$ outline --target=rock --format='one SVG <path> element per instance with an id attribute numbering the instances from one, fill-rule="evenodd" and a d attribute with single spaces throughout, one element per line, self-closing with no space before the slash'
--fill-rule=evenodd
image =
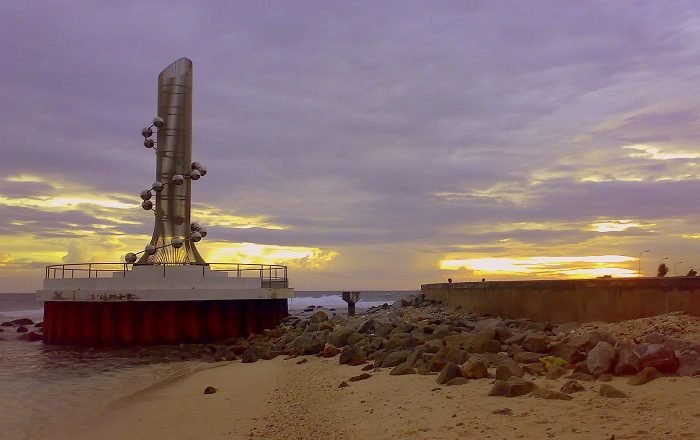
<path id="1" fill-rule="evenodd" d="M 329 334 L 327 338 L 327 342 L 333 346 L 341 348 L 347 345 L 347 341 L 350 336 L 356 332 L 351 328 L 341 328 Z"/>
<path id="2" fill-rule="evenodd" d="M 242 363 L 254 363 L 256 362 L 260 359 L 256 350 L 252 348 L 248 348 L 242 353 L 241 360 Z"/>
<path id="3" fill-rule="evenodd" d="M 325 341 L 321 338 L 315 337 L 318 335 L 309 335 L 305 334 L 295 338 L 291 344 L 294 349 L 300 354 L 307 355 L 312 355 L 320 353 L 325 349 Z"/>
<path id="4" fill-rule="evenodd" d="M 542 357 L 546 356 L 545 354 L 529 352 L 526 351 L 524 352 L 515 353 L 513 357 L 516 362 L 527 364 L 534 363 L 539 363 Z"/>
<path id="5" fill-rule="evenodd" d="M 450 386 L 455 386 L 467 384 L 469 381 L 469 379 L 462 377 L 455 377 L 446 383 L 445 385 Z"/>
<path id="6" fill-rule="evenodd" d="M 568 344 L 573 346 L 583 353 L 590 351 L 594 347 L 601 341 L 605 341 L 614 346 L 616 342 L 615 338 L 608 333 L 600 331 L 591 331 L 569 339 Z M 559 356 L 562 357 L 571 363 L 575 363 L 570 361 L 563 356 Z"/>
<path id="7" fill-rule="evenodd" d="M 612 375 L 608 373 L 606 373 L 599 375 L 596 379 L 599 381 L 604 382 L 608 382 L 612 381 L 613 377 Z"/>
<path id="8" fill-rule="evenodd" d="M 586 373 L 578 372 L 574 372 L 565 378 L 575 380 L 590 381 L 594 381 L 595 377 L 592 375 Z"/>
<path id="9" fill-rule="evenodd" d="M 693 376 L 700 375 L 700 355 L 697 351 L 691 350 L 686 350 L 681 352 L 678 358 L 679 362 L 679 366 L 677 372 L 678 376 Z"/>
<path id="10" fill-rule="evenodd" d="M 510 337 L 503 341 L 504 344 L 509 345 L 519 345 L 523 342 L 526 337 L 525 333 L 518 332 L 513 334 Z"/>
<path id="11" fill-rule="evenodd" d="M 350 378 L 349 379 L 350 382 L 355 382 L 367 379 L 371 377 L 372 377 L 372 375 L 368 373 L 364 372 L 366 373 L 361 373 L 360 375 L 354 376 Z"/>
<path id="12" fill-rule="evenodd" d="M 385 357 L 381 363 L 381 367 L 384 368 L 393 367 L 405 362 L 411 353 L 410 351 L 406 350 L 401 350 L 399 351 L 391 352 Z"/>
<path id="13" fill-rule="evenodd" d="M 360 370 L 364 371 L 368 371 L 376 369 L 375 368 L 373 364 L 367 364 Z"/>
<path id="14" fill-rule="evenodd" d="M 407 363 L 403 363 L 396 366 L 391 370 L 389 374 L 392 375 L 403 375 L 416 374 L 416 370 L 410 365 Z"/>
<path id="15" fill-rule="evenodd" d="M 501 319 L 495 318 L 487 318 L 489 319 L 484 319 L 477 321 L 475 327 L 475 331 L 479 331 L 483 329 L 492 329 L 496 327 L 508 328 L 505 324 Z"/>
<path id="16" fill-rule="evenodd" d="M 20 318 L 22 319 L 18 319 L 11 321 L 13 324 L 21 326 L 32 325 L 34 324 L 34 321 L 30 319 L 26 318 Z"/>
<path id="17" fill-rule="evenodd" d="M 343 381 L 341 381 L 338 387 L 338 388 L 342 388 L 347 387 L 350 385 L 347 382 Z"/>
<path id="18" fill-rule="evenodd" d="M 7 322 L 2 322 L 2 324 L 0 324 L 0 326 L 8 327 L 12 327 L 15 325 L 10 322 L 9 322 L 5 321 Z"/>
<path id="19" fill-rule="evenodd" d="M 304 358 L 296 362 L 297 365 L 308 363 L 308 359 L 306 358 Z"/>
<path id="20" fill-rule="evenodd" d="M 579 328 L 579 327 L 578 323 L 572 322 L 568 323 L 566 323 L 557 325 L 553 327 L 552 332 L 555 335 L 567 334 Z"/>
<path id="21" fill-rule="evenodd" d="M 534 383 L 520 378 L 512 377 L 505 381 L 500 380 L 496 380 L 492 388 L 487 395 L 491 396 L 496 396 L 515 397 L 527 394 L 533 391 L 536 387 Z"/>
<path id="22" fill-rule="evenodd" d="M 556 356 L 561 358 L 565 360 L 570 364 L 574 364 L 580 362 L 585 359 L 585 356 L 576 345 L 571 344 L 564 342 L 559 342 L 550 346 L 550 352 Z"/>
<path id="23" fill-rule="evenodd" d="M 501 380 L 506 380 L 511 377 L 523 377 L 525 373 L 521 367 L 517 364 L 513 362 L 514 363 L 506 363 L 497 367 L 495 374 L 496 379 Z"/>
<path id="24" fill-rule="evenodd" d="M 212 386 L 207 386 L 204 390 L 203 394 L 214 394 L 218 391 L 217 388 L 216 388 Z"/>
<path id="25" fill-rule="evenodd" d="M 429 360 L 427 365 L 427 369 L 432 372 L 439 372 L 443 370 L 448 363 L 448 362 L 443 359 L 439 358 L 435 356 Z"/>
<path id="26" fill-rule="evenodd" d="M 512 415 L 513 413 L 511 409 L 509 408 L 504 408 L 500 409 L 497 409 L 493 411 L 492 410 L 492 414 L 503 415 Z"/>
<path id="27" fill-rule="evenodd" d="M 536 362 L 532 363 L 527 363 L 522 365 L 522 369 L 528 374 L 535 376 L 540 376 L 546 374 L 545 366 L 540 362 Z"/>
<path id="28" fill-rule="evenodd" d="M 533 334 L 535 335 L 529 335 L 525 337 L 521 345 L 523 348 L 529 352 L 542 353 L 546 353 L 549 348 L 549 341 L 547 337 L 543 335 Z"/>
<path id="29" fill-rule="evenodd" d="M 333 345 L 327 345 L 322 353 L 322 357 L 327 358 L 329 358 L 334 357 L 340 353 L 341 353 L 341 350 Z"/>
<path id="30" fill-rule="evenodd" d="M 575 380 L 569 380 L 563 384 L 561 388 L 561 392 L 568 394 L 571 394 L 577 392 L 585 391 L 585 388 L 579 383 Z"/>
<path id="31" fill-rule="evenodd" d="M 367 358 L 366 352 L 360 348 L 356 347 L 346 346 L 343 350 L 340 355 L 339 362 L 341 365 L 346 364 L 352 366 L 360 365 L 366 362 Z"/>
<path id="32" fill-rule="evenodd" d="M 20 340 L 24 340 L 32 342 L 44 340 L 42 335 L 35 332 L 30 332 L 28 333 L 22 334 L 19 338 Z"/>
<path id="33" fill-rule="evenodd" d="M 309 319 L 310 322 L 316 324 L 320 323 L 324 321 L 328 321 L 328 316 L 325 312 L 321 310 L 318 310 L 312 314 Z"/>
<path id="34" fill-rule="evenodd" d="M 554 380 L 559 379 L 559 378 L 564 376 L 565 375 L 570 371 L 567 369 L 557 365 L 552 365 L 547 368 L 546 367 L 546 372 L 545 376 L 547 379 Z"/>
<path id="35" fill-rule="evenodd" d="M 376 321 L 373 319 L 368 319 L 358 328 L 357 332 L 360 333 L 367 334 L 365 333 L 370 333 L 374 327 Z"/>
<path id="36" fill-rule="evenodd" d="M 442 370 L 435 381 L 439 384 L 445 384 L 456 377 L 461 377 L 461 370 L 457 364 L 452 363 L 448 363 Z"/>
<path id="37" fill-rule="evenodd" d="M 608 398 L 628 398 L 628 395 L 609 384 L 602 384 L 599 390 L 600 396 Z"/>
<path id="38" fill-rule="evenodd" d="M 347 340 L 347 344 L 351 345 L 355 345 L 361 342 L 366 340 L 366 335 L 355 332 L 349 336 Z"/>
<path id="39" fill-rule="evenodd" d="M 616 354 L 614 348 L 610 343 L 603 341 L 599 341 L 594 348 L 589 351 L 586 361 L 586 366 L 590 373 L 594 375 L 598 375 L 609 372 Z"/>
<path id="40" fill-rule="evenodd" d="M 480 379 L 488 377 L 488 373 L 487 368 L 483 361 L 479 359 L 472 358 L 466 361 L 460 368 L 462 376 L 468 379 Z"/>
<path id="41" fill-rule="evenodd" d="M 17 333 L 24 333 L 28 332 L 28 328 L 24 326 L 19 326 L 16 330 Z"/>
<path id="42" fill-rule="evenodd" d="M 645 384 L 652 381 L 657 378 L 664 376 L 659 370 L 653 367 L 644 367 L 636 376 L 629 378 L 628 384 L 636 386 Z"/>
<path id="43" fill-rule="evenodd" d="M 658 344 L 649 344 L 640 356 L 640 368 L 653 367 L 664 373 L 674 373 L 678 369 L 679 361 L 674 351 L 666 348 Z"/>
<path id="44" fill-rule="evenodd" d="M 536 388 L 531 394 L 533 397 L 550 400 L 570 400 L 573 398 L 567 394 L 558 391 L 541 388 Z"/>
<path id="45" fill-rule="evenodd" d="M 616 348 L 616 362 L 613 371 L 615 375 L 627 375 L 636 374 L 640 368 L 640 357 L 638 353 L 639 347 L 634 343 L 627 341 L 621 341 Z"/>

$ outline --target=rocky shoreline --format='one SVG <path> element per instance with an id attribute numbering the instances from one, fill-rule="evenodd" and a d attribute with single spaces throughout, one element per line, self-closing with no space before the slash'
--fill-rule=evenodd
<path id="1" fill-rule="evenodd" d="M 337 358 L 340 365 L 362 366 L 362 373 L 353 375 L 338 385 L 342 387 L 384 371 L 391 375 L 435 375 L 437 384 L 447 386 L 463 385 L 478 379 L 492 379 L 494 384 L 487 395 L 513 397 L 527 395 L 539 398 L 568 400 L 583 388 L 579 382 L 601 382 L 599 395 L 612 398 L 625 398 L 625 394 L 606 383 L 614 376 L 627 376 L 629 385 L 641 385 L 663 376 L 700 376 L 700 339 L 696 333 L 684 334 L 684 322 L 690 319 L 700 331 L 700 318 L 687 316 L 680 312 L 665 315 L 660 319 L 641 319 L 634 332 L 631 323 L 609 324 L 554 324 L 523 319 L 508 319 L 471 313 L 427 300 L 421 294 L 402 298 L 393 304 L 372 308 L 361 316 L 339 317 L 312 306 L 302 314 L 285 318 L 281 325 L 263 333 L 212 344 L 182 344 L 178 346 L 134 347 L 127 349 L 137 356 L 147 353 L 152 360 L 158 353 L 162 362 L 188 360 L 253 363 L 282 356 L 289 360 L 300 357 L 296 363 L 304 363 L 303 356 Z M 22 319 L 0 324 L 0 329 L 20 333 L 19 339 L 34 341 L 41 340 L 41 324 Z M 568 379 L 558 391 L 538 386 L 538 379 L 560 379 Z"/>

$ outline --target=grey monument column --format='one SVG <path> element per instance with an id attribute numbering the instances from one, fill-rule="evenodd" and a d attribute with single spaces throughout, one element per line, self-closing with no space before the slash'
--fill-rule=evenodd
<path id="1" fill-rule="evenodd" d="M 191 206 L 191 182 L 207 172 L 200 172 L 199 164 L 192 164 L 192 98 L 193 68 L 192 61 L 183 57 L 172 63 L 158 75 L 158 118 L 162 119 L 158 124 L 154 121 L 157 130 L 157 145 L 156 180 L 152 187 L 155 194 L 155 202 L 152 206 L 155 214 L 155 224 L 152 238 L 146 251 L 136 264 L 206 264 L 196 248 L 191 235 L 196 228 L 191 226 L 190 214 Z M 151 129 L 143 129 L 149 133 Z"/>

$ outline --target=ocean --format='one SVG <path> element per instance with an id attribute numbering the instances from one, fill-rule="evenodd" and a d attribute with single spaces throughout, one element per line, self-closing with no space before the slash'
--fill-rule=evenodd
<path id="1" fill-rule="evenodd" d="M 115 349 L 79 349 L 63 347 L 46 346 L 41 342 L 20 341 L 14 327 L 0 327 L 5 331 L 0 333 L 0 436 L 19 440 L 50 439 L 52 426 L 60 424 L 81 423 L 104 410 L 110 403 L 163 381 L 169 380 L 217 365 L 212 363 L 199 361 L 180 361 L 176 353 L 178 347 L 134 347 Z M 28 318 L 40 323 L 43 315 L 42 303 L 36 301 L 33 293 L 0 293 L 0 322 L 23 318 Z M 304 310 L 310 306 L 321 307 L 330 315 L 344 315 L 347 307 L 338 291 L 309 292 L 299 291 L 289 303 L 290 314 L 305 314 Z M 418 293 L 414 291 L 363 291 L 356 308 L 359 314 L 371 307 L 390 304 L 405 295 Z"/>

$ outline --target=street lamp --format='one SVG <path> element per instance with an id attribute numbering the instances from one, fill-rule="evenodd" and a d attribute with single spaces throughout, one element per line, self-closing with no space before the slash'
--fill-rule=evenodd
<path id="1" fill-rule="evenodd" d="M 677 276 L 677 266 L 682 263 L 684 262 L 681 261 L 674 264 L 674 276 Z"/>
<path id="2" fill-rule="evenodd" d="M 641 277 L 642 275 L 641 268 L 642 254 L 645 253 L 650 252 L 650 250 L 645 250 L 641 252 L 640 252 L 638 260 L 639 268 L 638 272 L 638 276 Z"/>

